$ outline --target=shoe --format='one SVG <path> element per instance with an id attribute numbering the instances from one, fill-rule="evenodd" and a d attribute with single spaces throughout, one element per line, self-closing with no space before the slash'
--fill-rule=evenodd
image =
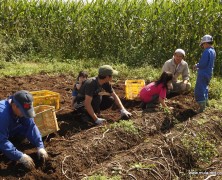
<path id="1" fill-rule="evenodd" d="M 203 102 L 198 102 L 199 106 L 199 108 L 197 112 L 197 113 L 201 113 L 205 110 L 206 106 L 206 101 L 201 101 Z"/>

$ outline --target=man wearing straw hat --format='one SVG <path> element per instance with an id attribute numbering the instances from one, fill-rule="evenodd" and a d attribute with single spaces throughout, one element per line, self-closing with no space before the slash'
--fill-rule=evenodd
<path id="1" fill-rule="evenodd" d="M 28 139 L 37 149 L 38 158 L 44 161 L 48 156 L 47 152 L 45 151 L 41 135 L 39 130 L 35 124 L 33 118 L 35 114 L 33 106 L 33 97 L 28 91 L 22 90 L 17 92 L 7 99 L 0 101 L 0 151 L 5 155 L 11 160 L 17 161 L 22 164 L 29 169 L 33 169 L 35 166 L 33 159 L 28 155 L 20 151 L 15 147 L 11 141 L 14 138 L 23 137 Z"/>
<path id="2" fill-rule="evenodd" d="M 90 78 L 86 80 L 80 89 L 76 99 L 77 101 L 75 108 L 77 111 L 81 112 L 83 121 L 84 120 L 90 120 L 94 122 L 96 124 L 101 124 L 106 121 L 106 120 L 100 117 L 99 118 L 100 112 L 100 110 L 104 110 L 110 108 L 113 104 L 114 103 L 119 107 L 122 119 L 126 119 L 130 118 L 131 114 L 131 113 L 126 110 L 123 105 L 118 96 L 115 92 L 110 83 L 112 81 L 112 77 L 118 74 L 118 71 L 114 70 L 110 65 L 104 65 L 99 68 L 97 77 Z"/>

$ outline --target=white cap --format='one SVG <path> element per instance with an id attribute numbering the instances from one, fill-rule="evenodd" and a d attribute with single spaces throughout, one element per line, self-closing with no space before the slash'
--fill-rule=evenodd
<path id="1" fill-rule="evenodd" d="M 203 43 L 208 42 L 213 42 L 213 37 L 210 35 L 206 35 L 201 38 L 200 47 Z"/>
<path id="2" fill-rule="evenodd" d="M 185 58 L 185 51 L 182 49 L 175 49 L 177 50 L 173 53 L 176 54 L 174 53 L 179 53 L 183 55 Z"/>

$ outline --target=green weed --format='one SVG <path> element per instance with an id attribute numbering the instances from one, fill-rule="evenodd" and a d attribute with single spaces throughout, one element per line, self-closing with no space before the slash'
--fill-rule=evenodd
<path id="1" fill-rule="evenodd" d="M 121 120 L 123 121 L 116 122 L 110 125 L 110 128 L 113 129 L 121 129 L 126 132 L 128 133 L 137 134 L 139 133 L 139 129 L 135 126 L 133 121 L 131 120 L 126 120 L 128 121 Z"/>
<path id="2" fill-rule="evenodd" d="M 213 157 L 217 156 L 218 155 L 218 151 L 217 151 L 215 142 L 212 140 L 208 140 L 207 135 L 202 133 L 203 134 L 198 134 L 194 137 L 190 135 L 186 134 L 182 137 L 182 144 L 193 157 L 195 159 L 200 162 L 202 162 L 209 163 Z"/>

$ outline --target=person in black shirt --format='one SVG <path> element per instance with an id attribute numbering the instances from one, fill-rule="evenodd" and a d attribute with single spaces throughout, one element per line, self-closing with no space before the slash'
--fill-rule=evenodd
<path id="1" fill-rule="evenodd" d="M 115 92 L 110 83 L 112 80 L 113 76 L 118 74 L 118 71 L 114 70 L 110 65 L 104 65 L 99 68 L 97 77 L 89 78 L 86 80 L 79 90 L 76 100 L 77 102 L 75 109 L 80 110 L 80 112 L 84 112 L 97 124 L 101 124 L 107 120 L 100 118 L 96 115 L 100 114 L 100 110 L 104 110 L 110 108 L 113 104 L 114 102 L 119 108 L 121 113 L 121 117 L 127 118 L 131 118 L 131 113 L 126 110 L 117 94 Z"/>

